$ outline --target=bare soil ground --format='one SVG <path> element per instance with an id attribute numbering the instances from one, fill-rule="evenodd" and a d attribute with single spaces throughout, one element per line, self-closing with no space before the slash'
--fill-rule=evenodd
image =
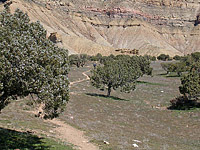
<path id="1" fill-rule="evenodd" d="M 71 143 L 74 145 L 78 146 L 78 149 L 83 150 L 98 150 L 98 147 L 93 144 L 89 142 L 87 138 L 85 138 L 84 133 L 84 132 L 77 129 L 69 125 L 64 122 L 57 119 L 52 119 L 54 120 L 50 120 L 46 121 L 54 124 L 59 126 L 58 127 L 53 129 L 53 130 L 56 134 L 56 137 Z"/>

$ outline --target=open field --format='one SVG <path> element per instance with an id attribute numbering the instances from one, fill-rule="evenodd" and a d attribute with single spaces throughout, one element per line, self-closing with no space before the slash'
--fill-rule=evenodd
<path id="1" fill-rule="evenodd" d="M 139 79 L 136 90 L 128 94 L 117 91 L 112 91 L 110 98 L 105 97 L 106 91 L 101 91 L 91 86 L 90 83 L 82 73 L 89 74 L 88 70 L 92 69 L 92 63 L 82 68 L 71 68 L 69 76 L 70 81 L 74 83 L 70 85 L 70 101 L 67 106 L 66 110 L 58 119 L 86 132 L 91 141 L 99 145 L 102 150 L 130 150 L 134 149 L 141 150 L 200 150 L 200 109 L 186 111 L 170 110 L 166 109 L 170 104 L 170 100 L 179 94 L 178 87 L 180 85 L 180 81 L 178 77 L 167 77 L 161 67 L 159 62 L 153 62 L 152 65 L 154 69 L 153 73 L 153 77 L 145 76 Z M 26 104 L 25 99 L 13 102 L 4 109 L 0 115 L 0 132 L 14 132 L 29 131 L 31 135 L 37 135 L 38 138 L 45 137 L 45 139 L 39 140 L 37 144 L 44 149 L 72 149 L 69 143 L 62 142 L 55 137 L 55 131 L 56 125 L 45 121 L 39 118 L 35 118 L 33 114 L 29 112 L 32 108 Z M 137 144 L 139 148 L 134 148 L 132 144 Z M 109 142 L 109 144 L 104 144 L 103 141 Z M 26 133 L 22 138 L 22 139 L 26 137 Z M 0 139 L 0 144 L 2 147 L 2 142 Z M 15 130 L 16 131 L 11 131 L 7 129 Z M 81 82 L 76 82 L 81 80 Z"/>
<path id="2" fill-rule="evenodd" d="M 139 81 L 136 90 L 128 94 L 117 91 L 111 91 L 112 98 L 105 98 L 106 91 L 101 91 L 92 87 L 88 81 L 84 81 L 71 86 L 71 99 L 64 114 L 61 115 L 61 119 L 81 129 L 86 131 L 88 136 L 92 138 L 94 142 L 100 144 L 103 149 L 111 149 L 115 150 L 122 149 L 126 150 L 134 148 L 132 144 L 136 143 L 140 147 L 136 149 L 150 149 L 154 150 L 161 149 L 173 150 L 177 149 L 190 150 L 196 150 L 200 149 L 200 110 L 194 110 L 186 111 L 168 110 L 167 108 L 170 104 L 170 100 L 179 94 L 178 87 L 180 84 L 179 78 L 175 77 L 165 77 L 165 73 L 162 69 L 159 62 L 153 62 L 152 65 L 154 69 L 153 77 L 147 76 L 142 77 Z M 82 72 L 87 71 L 90 67 L 83 67 L 85 68 L 75 69 L 78 76 Z M 103 144 L 104 140 L 109 142 L 111 144 L 107 145 Z M 74 70 L 70 76 L 74 81 Z M 141 143 L 133 142 L 138 139 Z"/>

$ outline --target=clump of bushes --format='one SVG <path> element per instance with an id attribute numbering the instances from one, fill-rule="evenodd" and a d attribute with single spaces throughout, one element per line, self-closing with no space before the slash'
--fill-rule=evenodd
<path id="1" fill-rule="evenodd" d="M 171 107 L 171 108 L 182 109 L 189 109 L 192 107 L 199 107 L 200 105 L 198 101 L 199 101 L 200 93 L 200 53 L 198 52 L 186 56 L 181 59 L 180 63 L 176 64 L 178 66 L 184 65 L 180 68 L 186 68 L 186 73 L 181 79 L 181 85 L 179 88 L 180 93 L 183 95 L 171 101 L 172 106 Z"/>

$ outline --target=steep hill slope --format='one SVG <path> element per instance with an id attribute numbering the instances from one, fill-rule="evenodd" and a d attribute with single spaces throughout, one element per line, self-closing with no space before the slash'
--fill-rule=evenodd
<path id="1" fill-rule="evenodd" d="M 200 16 L 200 2 L 196 0 L 120 0 L 59 0 L 61 1 L 46 0 L 29 1 L 25 0 L 14 0 L 10 7 L 13 12 L 17 7 L 28 13 L 32 21 L 40 20 L 41 22 L 47 30 L 49 34 L 56 31 L 62 37 L 62 41 L 59 45 L 69 49 L 71 53 L 85 53 L 93 55 L 101 52 L 103 55 L 116 54 L 118 53 L 114 50 L 121 48 L 132 49 L 138 49 L 140 54 L 158 55 L 162 53 L 168 54 L 172 56 L 177 55 L 182 55 L 196 51 L 200 51 Z"/>

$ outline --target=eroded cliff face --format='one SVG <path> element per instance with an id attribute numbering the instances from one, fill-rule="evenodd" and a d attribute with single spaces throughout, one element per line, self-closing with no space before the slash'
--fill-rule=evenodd
<path id="1" fill-rule="evenodd" d="M 158 55 L 162 53 L 168 54 L 172 56 L 177 55 L 182 55 L 196 51 L 200 51 L 200 2 L 197 0 L 63 0 L 59 1 L 47 0 L 29 1 L 29 2 L 21 0 L 13 0 L 13 4 L 11 5 L 11 9 L 14 10 L 18 7 L 28 13 L 32 21 L 40 20 L 41 22 L 47 30 L 49 34 L 56 31 L 62 38 L 62 43 L 58 43 L 71 51 L 71 53 L 86 53 L 92 55 L 99 53 L 104 55 L 115 54 L 119 54 L 115 50 L 120 48 L 133 49 L 138 49 L 140 54 Z"/>

